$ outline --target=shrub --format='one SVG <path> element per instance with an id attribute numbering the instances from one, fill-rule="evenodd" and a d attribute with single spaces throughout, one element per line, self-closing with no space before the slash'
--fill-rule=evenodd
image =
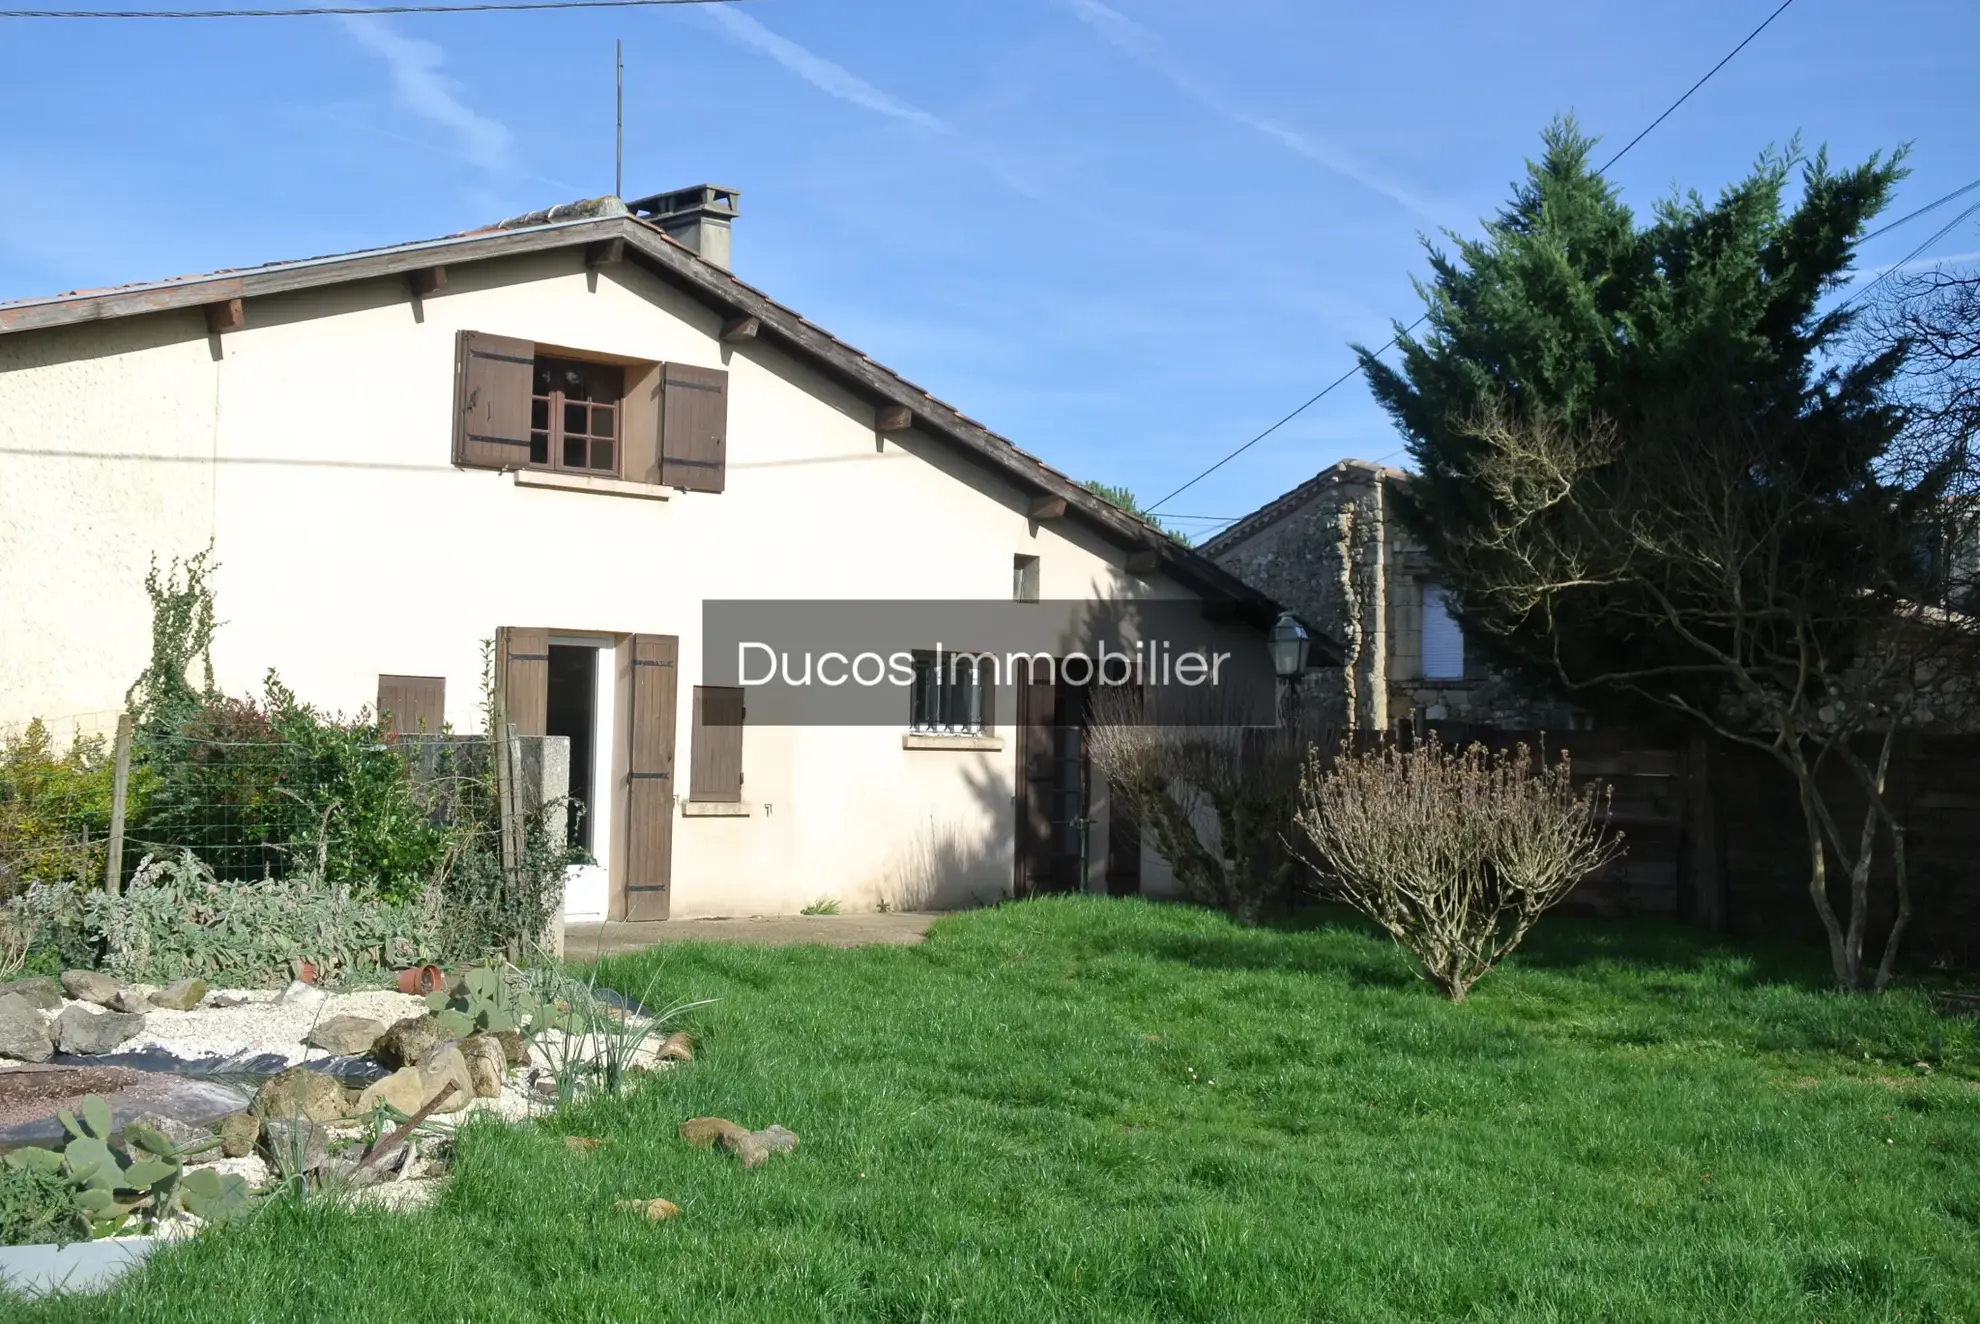
<path id="1" fill-rule="evenodd" d="M 1563 898 L 1576 883 L 1620 853 L 1620 834 L 1608 834 L 1608 787 L 1573 788 L 1567 758 L 1542 767 L 1527 746 L 1494 754 L 1475 744 L 1461 750 L 1446 749 L 1434 737 L 1408 750 L 1389 746 L 1328 760 L 1315 750 L 1301 780 L 1297 825 L 1346 901 L 1371 917 L 1419 960 L 1424 977 L 1448 1000 L 1462 1001 L 1473 984 L 1518 944 L 1540 914 Z"/>
<path id="2" fill-rule="evenodd" d="M 362 713 L 355 721 L 328 715 L 301 701 L 270 671 L 260 700 L 210 697 L 172 730 L 148 729 L 138 744 L 151 783 L 143 813 L 134 818 L 133 839 L 155 847 L 190 849 L 223 880 L 277 877 L 308 868 L 329 882 L 395 901 L 415 897 L 442 865 L 448 832 L 423 802 L 406 760 L 379 725 Z"/>
<path id="3" fill-rule="evenodd" d="M 121 980 L 165 982 L 193 976 L 226 975 L 247 981 L 286 977 L 298 962 L 311 962 L 325 977 L 337 971 L 411 964 L 441 956 L 438 894 L 434 891 L 412 903 L 354 896 L 351 889 L 303 870 L 284 878 L 243 882 L 220 879 L 188 850 L 175 857 L 144 859 L 121 896 L 98 891 L 79 895 L 64 923 L 78 924 L 103 954 L 102 966 Z"/>
<path id="4" fill-rule="evenodd" d="M 90 1235 L 90 1224 L 76 1206 L 71 1181 L 61 1173 L 0 1163 L 0 1245 L 13 1246 L 86 1240 Z"/>
<path id="5" fill-rule="evenodd" d="M 104 872 L 104 852 L 109 827 L 113 772 L 103 737 L 77 734 L 66 752 L 58 754 L 46 724 L 37 718 L 19 731 L 0 739 L 0 899 L 11 898 L 37 882 L 100 880 Z"/>
<path id="6" fill-rule="evenodd" d="M 1283 843 L 1290 829 L 1304 756 L 1317 731 L 1311 724 L 1294 720 L 1270 729 L 1219 721 L 1215 710 L 1179 713 L 1190 725 L 1152 725 L 1141 695 L 1109 690 L 1095 696 L 1088 738 L 1093 764 L 1144 831 L 1152 833 L 1154 849 L 1192 900 L 1226 910 L 1243 924 L 1256 923 L 1267 902 L 1290 891 L 1297 861 Z"/>

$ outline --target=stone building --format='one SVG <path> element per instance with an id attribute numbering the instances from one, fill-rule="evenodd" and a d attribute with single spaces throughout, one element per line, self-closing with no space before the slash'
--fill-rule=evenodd
<path id="1" fill-rule="evenodd" d="M 1390 730 L 1405 722 L 1461 721 L 1512 728 L 1578 729 L 1589 725 L 1586 715 L 1561 703 L 1534 702 L 1483 666 L 1467 641 L 1426 554 L 1390 510 L 1393 491 L 1411 478 L 1405 471 L 1350 458 L 1337 463 L 1232 525 L 1200 548 L 1212 561 L 1282 603 L 1343 645 L 1348 662 L 1340 670 L 1314 674 L 1305 681 L 1308 693 L 1347 729 Z"/>

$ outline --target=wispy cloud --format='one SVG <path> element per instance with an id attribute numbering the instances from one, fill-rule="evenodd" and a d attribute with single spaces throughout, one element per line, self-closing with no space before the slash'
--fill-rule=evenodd
<path id="1" fill-rule="evenodd" d="M 1351 156 L 1294 129 L 1240 107 L 1172 58 L 1154 32 L 1098 0 L 1061 0 L 1072 14 L 1118 51 L 1164 79 L 1185 96 L 1212 113 L 1236 125 L 1268 137 L 1294 153 L 1386 197 L 1422 218 L 1441 224 L 1447 222 L 1444 210 L 1363 165 Z"/>
<path id="2" fill-rule="evenodd" d="M 878 114 L 946 135 L 953 130 L 940 118 L 879 89 L 847 69 L 766 28 L 754 18 L 731 5 L 710 5 L 702 11 L 738 42 L 766 56 L 829 95 Z"/>
<path id="3" fill-rule="evenodd" d="M 446 53 L 434 43 L 403 36 L 380 19 L 345 16 L 341 21 L 353 38 L 387 64 L 399 101 L 412 113 L 451 132 L 463 158 L 485 171 L 503 170 L 510 164 L 512 135 L 504 125 L 471 109 L 460 99 L 455 82 L 440 72 Z"/>

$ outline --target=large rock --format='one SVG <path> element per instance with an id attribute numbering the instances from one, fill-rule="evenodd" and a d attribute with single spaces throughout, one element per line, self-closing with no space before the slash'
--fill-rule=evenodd
<path id="1" fill-rule="evenodd" d="M 419 1016 L 405 1018 L 390 1026 L 373 1047 L 375 1055 L 388 1066 L 401 1067 L 417 1065 L 439 1044 L 453 1038 L 442 1026 L 435 1014 L 430 1012 Z"/>
<path id="2" fill-rule="evenodd" d="M 512 1067 L 529 1065 L 528 1045 L 522 1034 L 514 1030 L 493 1031 L 489 1036 L 497 1041 L 502 1047 L 507 1064 Z"/>
<path id="3" fill-rule="evenodd" d="M 191 1011 L 200 1004 L 210 990 L 210 985 L 204 979 L 193 978 L 176 982 L 150 995 L 150 1000 L 156 1007 L 180 1012 Z"/>
<path id="4" fill-rule="evenodd" d="M 385 1105 L 408 1117 L 415 1113 L 424 1102 L 426 1096 L 422 1094 L 423 1081 L 418 1067 L 403 1067 L 395 1072 L 368 1085 L 359 1096 L 354 1109 L 358 1115 L 368 1115 L 381 1105 Z"/>
<path id="5" fill-rule="evenodd" d="M 252 1154 L 260 1133 L 260 1119 L 248 1110 L 229 1114 L 221 1119 L 217 1128 L 221 1141 L 221 1153 L 228 1158 L 239 1158 Z"/>
<path id="6" fill-rule="evenodd" d="M 64 1053 L 90 1055 L 110 1052 L 141 1032 L 145 1024 L 144 1016 L 117 1012 L 92 1012 L 80 1005 L 71 1005 L 63 1010 L 55 1020 L 55 1036 L 57 1047 Z"/>
<path id="7" fill-rule="evenodd" d="M 327 1001 L 329 994 L 320 987 L 300 981 L 292 981 L 277 997 L 276 1002 L 281 1005 L 309 1007 L 318 1007 Z"/>
<path id="8" fill-rule="evenodd" d="M 60 978 L 62 987 L 70 998 L 107 1007 L 122 987 L 115 979 L 97 972 L 84 970 L 71 970 L 63 973 Z"/>
<path id="9" fill-rule="evenodd" d="M 291 1067 L 266 1080 L 257 1091 L 250 1110 L 262 1118 L 294 1119 L 299 1118 L 313 1122 L 326 1122 L 340 1119 L 346 1115 L 346 1097 L 341 1083 L 334 1076 L 300 1067 Z"/>
<path id="10" fill-rule="evenodd" d="M 111 1010 L 124 1013 L 141 1015 L 155 1009 L 151 1001 L 142 994 L 132 989 L 120 988 L 108 1004 Z"/>
<path id="11" fill-rule="evenodd" d="M 418 1064 L 417 1069 L 421 1078 L 422 1102 L 431 1101 L 450 1084 L 456 1087 L 452 1094 L 439 1103 L 434 1112 L 442 1114 L 456 1112 L 470 1104 L 476 1096 L 475 1082 L 467 1061 L 458 1044 L 450 1041 L 436 1046 Z"/>
<path id="12" fill-rule="evenodd" d="M 368 1053 L 386 1031 L 384 1023 L 371 1018 L 345 1014 L 331 1017 L 316 1024 L 305 1038 L 304 1043 L 336 1055 L 352 1055 Z"/>
<path id="13" fill-rule="evenodd" d="M 507 1074 L 508 1062 L 502 1046 L 493 1036 L 477 1035 L 460 1041 L 459 1048 L 466 1061 L 472 1082 L 474 1095 L 483 1098 L 499 1098 Z"/>
<path id="14" fill-rule="evenodd" d="M 328 1154 L 329 1133 L 326 1128 L 308 1119 L 265 1116 L 262 1123 L 261 1143 L 266 1156 L 279 1173 L 290 1175 L 312 1172 L 323 1166 Z"/>
<path id="15" fill-rule="evenodd" d="M 50 977 L 33 977 L 0 985 L 0 998 L 10 995 L 19 996 L 32 1007 L 42 1011 L 59 1012 L 65 1004 L 65 995 L 58 981 Z"/>
<path id="16" fill-rule="evenodd" d="M 724 1118 L 700 1117 L 683 1122 L 678 1129 L 679 1137 L 694 1147 L 710 1147 L 736 1155 L 745 1169 L 763 1166 L 772 1152 L 789 1153 L 797 1147 L 798 1137 L 780 1124 L 755 1132 Z"/>
<path id="17" fill-rule="evenodd" d="M 128 1131 L 131 1126 L 143 1126 L 158 1132 L 171 1147 L 173 1154 L 161 1154 L 156 1157 L 179 1156 L 188 1166 L 214 1162 L 223 1156 L 220 1148 L 213 1144 L 214 1136 L 211 1128 L 198 1126 L 162 1113 L 146 1112 L 125 1123 L 124 1141 L 135 1150 L 144 1149 Z"/>
<path id="18" fill-rule="evenodd" d="M 43 1014 L 18 993 L 0 996 L 0 1056 L 36 1063 L 47 1061 L 55 1051 Z"/>

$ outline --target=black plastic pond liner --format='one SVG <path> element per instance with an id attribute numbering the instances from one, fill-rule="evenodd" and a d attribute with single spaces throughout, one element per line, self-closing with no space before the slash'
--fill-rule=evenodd
<path id="1" fill-rule="evenodd" d="M 244 1087 L 251 1093 L 262 1081 L 295 1064 L 334 1076 L 347 1086 L 365 1086 L 390 1074 L 390 1070 L 374 1059 L 360 1055 L 312 1057 L 299 1064 L 288 1060 L 278 1053 L 219 1055 L 191 1058 L 179 1056 L 159 1047 L 90 1056 L 55 1053 L 48 1061 L 55 1066 L 122 1066 L 153 1073 L 212 1081 Z"/>
<path id="2" fill-rule="evenodd" d="M 608 988 L 598 987 L 591 990 L 593 998 L 597 1001 L 624 1011 L 630 1015 L 645 1018 L 651 1018 L 652 1014 L 640 1001 L 621 994 Z"/>
<path id="3" fill-rule="evenodd" d="M 101 1094 L 110 1109 L 116 1129 L 142 1114 L 157 1113 L 196 1127 L 209 1127 L 228 1114 L 247 1108 L 252 1090 L 216 1079 L 155 1074 L 144 1076 L 123 1089 Z M 67 1141 L 67 1132 L 52 1111 L 46 1115 L 0 1128 L 0 1151 L 9 1151 L 29 1145 L 59 1147 Z M 106 1065 L 99 1057 L 80 1060 L 90 1065 Z M 79 1059 L 54 1064 L 75 1066 Z"/>

